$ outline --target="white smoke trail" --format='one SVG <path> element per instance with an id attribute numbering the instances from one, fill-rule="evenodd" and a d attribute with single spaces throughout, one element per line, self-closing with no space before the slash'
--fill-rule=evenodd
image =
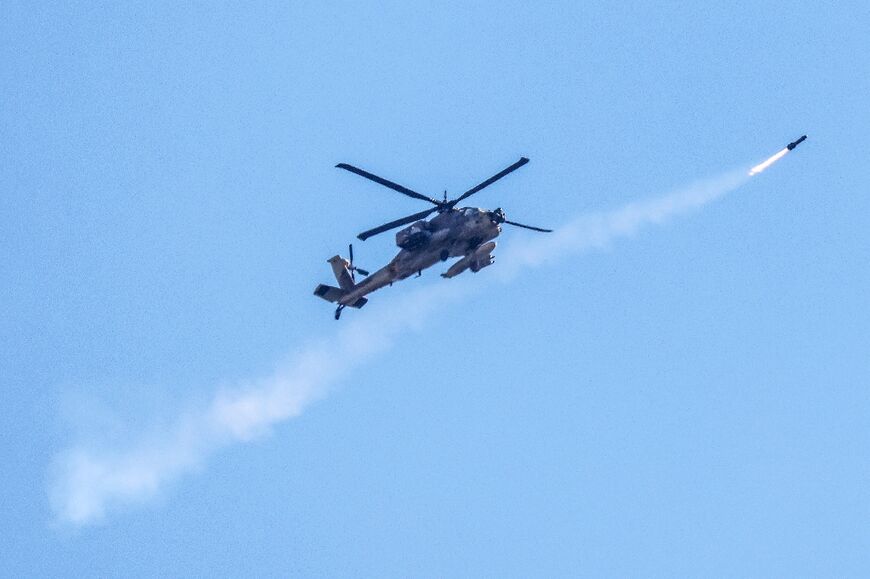
<path id="1" fill-rule="evenodd" d="M 60 453 L 54 461 L 49 492 L 52 507 L 59 522 L 79 526 L 97 522 L 104 518 L 108 510 L 154 498 L 168 484 L 187 472 L 197 469 L 214 452 L 230 444 L 250 441 L 268 433 L 273 425 L 299 415 L 310 404 L 325 395 L 331 385 L 374 355 L 387 349 L 398 334 L 418 329 L 433 308 L 442 307 L 463 294 L 464 283 L 426 287 L 396 300 L 380 316 L 356 317 L 346 321 L 332 339 L 311 344 L 268 377 L 228 390 L 219 390 L 205 407 L 192 410 L 179 417 L 172 427 L 161 433 L 142 435 L 136 445 L 124 448 L 104 448 L 81 444 Z"/>
<path id="2" fill-rule="evenodd" d="M 268 377 L 236 388 L 217 392 L 209 404 L 182 415 L 168 432 L 141 437 L 132 447 L 102 450 L 90 445 L 77 445 L 59 454 L 55 459 L 49 493 L 52 505 L 59 522 L 83 526 L 103 519 L 108 510 L 149 500 L 183 474 L 196 469 L 214 452 L 230 444 L 249 441 L 269 432 L 271 426 L 298 415 L 352 369 L 378 353 L 387 350 L 398 335 L 418 328 L 433 310 L 464 294 L 461 279 L 424 288 L 405 297 L 389 296 L 392 302 L 380 319 L 362 315 L 350 317 L 332 340 L 314 344 L 302 350 L 291 362 Z M 617 238 L 631 236 L 645 224 L 661 224 L 674 217 L 699 208 L 740 186 L 750 177 L 745 169 L 694 184 L 672 193 L 646 201 L 633 202 L 613 211 L 585 215 L 560 228 L 552 235 L 523 240 L 523 245 L 509 248 L 499 261 L 503 272 L 509 277 L 526 268 L 561 259 L 568 255 L 591 249 L 605 247 Z"/>
<path id="3" fill-rule="evenodd" d="M 719 198 L 742 185 L 750 178 L 745 169 L 738 169 L 716 177 L 696 182 L 663 196 L 647 200 L 631 202 L 618 209 L 606 212 L 599 212 L 583 215 L 556 230 L 553 234 L 523 240 L 522 244 L 509 247 L 500 260 L 502 275 L 508 280 L 524 269 L 558 261 L 568 255 L 592 249 L 608 247 L 615 239 L 633 236 L 643 225 L 654 224 L 660 225 L 673 218 L 697 209 Z"/>

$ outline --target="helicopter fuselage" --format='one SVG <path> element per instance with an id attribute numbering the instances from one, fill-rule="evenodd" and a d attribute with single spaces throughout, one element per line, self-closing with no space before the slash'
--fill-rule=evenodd
<path id="1" fill-rule="evenodd" d="M 395 282 L 417 274 L 439 262 L 458 257 L 474 257 L 476 252 L 483 244 L 496 238 L 501 233 L 501 227 L 493 218 L 493 213 L 479 208 L 466 207 L 442 212 L 428 221 L 419 221 L 396 233 L 396 243 L 401 249 L 388 265 L 373 273 L 354 287 L 338 303 L 344 305 L 352 304 L 369 293 Z M 475 261 L 470 260 L 467 266 L 476 271 L 492 263 L 492 259 L 488 252 Z"/>
<path id="2" fill-rule="evenodd" d="M 371 274 L 353 264 L 353 247 L 349 245 L 349 260 L 336 255 L 329 259 L 339 287 L 319 283 L 313 295 L 337 305 L 335 319 L 339 318 L 344 307 L 362 308 L 367 302 L 365 296 L 374 291 L 415 274 L 421 275 L 422 271 L 441 261 L 459 257 L 442 276 L 450 279 L 470 268 L 474 273 L 495 262 L 491 254 L 497 244 L 493 241 L 500 233 L 502 223 L 539 232 L 551 232 L 551 230 L 507 220 L 505 214 L 500 208 L 493 211 L 471 207 L 455 208 L 458 203 L 484 189 L 527 163 L 530 159 L 522 157 L 517 161 L 454 199 L 449 201 L 445 190 L 443 201 L 422 194 L 347 163 L 339 163 L 336 167 L 355 174 L 405 195 L 432 204 L 429 208 L 362 232 L 357 237 L 361 240 L 407 225 L 396 234 L 396 244 L 401 250 L 386 266 Z M 369 276 L 357 284 L 354 273 Z M 436 215 L 427 222 L 426 218 L 437 211 Z"/>

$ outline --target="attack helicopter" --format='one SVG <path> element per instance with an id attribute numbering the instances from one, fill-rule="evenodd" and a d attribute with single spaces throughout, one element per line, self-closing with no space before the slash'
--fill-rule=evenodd
<path id="1" fill-rule="evenodd" d="M 475 273 L 495 262 L 492 253 L 496 246 L 495 238 L 501 233 L 501 225 L 506 224 L 548 234 L 551 230 L 509 221 L 501 207 L 494 210 L 471 207 L 455 207 L 461 202 L 526 164 L 530 159 L 521 156 L 521 159 L 452 200 L 448 200 L 446 192 L 440 201 L 346 163 L 339 163 L 336 167 L 358 175 L 410 197 L 433 204 L 425 210 L 384 224 L 359 234 L 357 238 L 363 241 L 371 237 L 407 224 L 412 224 L 396 233 L 396 244 L 401 250 L 386 266 L 370 275 L 368 271 L 354 265 L 353 246 L 349 245 L 349 259 L 336 255 L 327 260 L 331 265 L 339 287 L 321 284 L 315 288 L 314 295 L 337 305 L 334 318 L 338 321 L 344 307 L 362 308 L 367 302 L 367 294 L 415 274 L 422 275 L 422 271 L 437 263 L 456 257 L 460 258 L 441 274 L 443 278 L 452 278 L 468 269 Z M 366 278 L 357 284 L 356 273 Z M 426 217 L 436 212 L 436 216 L 427 221 Z"/>

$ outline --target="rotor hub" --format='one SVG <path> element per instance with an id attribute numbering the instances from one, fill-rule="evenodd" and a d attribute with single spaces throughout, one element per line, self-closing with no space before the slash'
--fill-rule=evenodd
<path id="1" fill-rule="evenodd" d="M 490 217 L 493 222 L 497 224 L 503 224 L 506 220 L 506 216 L 504 212 L 501 208 L 498 208 L 490 212 Z"/>

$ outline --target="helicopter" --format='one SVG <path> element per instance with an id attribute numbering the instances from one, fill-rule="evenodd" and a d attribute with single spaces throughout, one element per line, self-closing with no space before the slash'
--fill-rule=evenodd
<path id="1" fill-rule="evenodd" d="M 315 288 L 314 295 L 337 305 L 335 319 L 339 319 L 344 308 L 348 306 L 359 309 L 367 303 L 366 295 L 386 286 L 415 274 L 419 277 L 423 270 L 454 257 L 460 258 L 441 274 L 443 278 L 452 278 L 469 269 L 475 273 L 495 262 L 492 253 L 496 246 L 495 238 L 501 233 L 501 225 L 506 224 L 548 234 L 551 230 L 509 221 L 501 207 L 494 210 L 471 207 L 455 207 L 461 202 L 529 162 L 527 157 L 521 159 L 452 200 L 448 200 L 446 190 L 440 201 L 346 163 L 338 163 L 336 167 L 358 175 L 410 197 L 433 204 L 425 210 L 387 223 L 361 233 L 356 237 L 363 241 L 371 237 L 407 224 L 412 224 L 396 233 L 396 244 L 401 250 L 387 265 L 372 274 L 354 265 L 353 246 L 349 246 L 349 259 L 336 255 L 327 260 L 331 267 L 339 287 L 321 284 Z M 357 284 L 356 273 L 366 278 Z M 426 221 L 428 216 L 436 212 L 436 216 Z"/>

